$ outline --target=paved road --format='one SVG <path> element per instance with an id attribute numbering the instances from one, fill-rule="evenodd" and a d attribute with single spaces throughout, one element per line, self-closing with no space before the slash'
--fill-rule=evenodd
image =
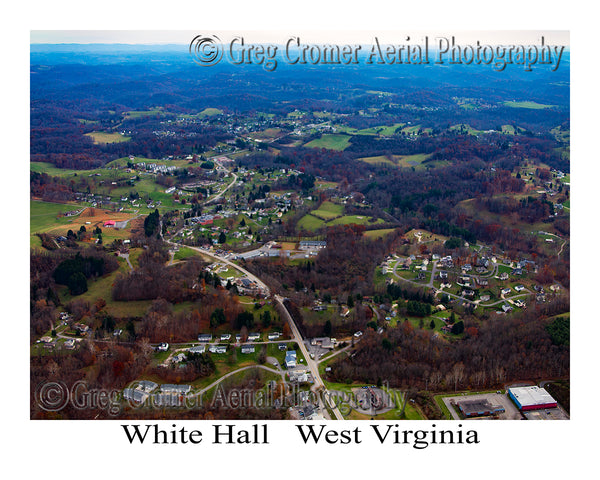
<path id="1" fill-rule="evenodd" d="M 314 380 L 314 384 L 311 388 L 316 394 L 321 393 L 325 399 L 329 404 L 329 406 L 338 420 L 344 420 L 344 418 L 336 405 L 332 405 L 328 402 L 330 397 L 324 383 L 320 376 L 317 362 L 312 359 L 308 350 L 296 325 L 283 302 L 284 298 L 279 295 L 275 295 L 274 298 L 282 307 L 295 339 L 306 360 L 309 369 Z"/>
<path id="2" fill-rule="evenodd" d="M 295 323 L 283 302 L 283 297 L 275 294 L 274 299 L 280 304 L 288 322 L 292 333 L 293 339 L 298 345 L 304 356 L 314 382 L 312 390 L 322 393 L 324 397 L 329 398 L 327 390 L 323 381 L 320 376 L 317 363 L 312 360 L 301 335 Z M 209 251 L 196 247 L 187 247 L 197 251 L 202 254 L 215 260 L 229 265 L 245 274 L 251 280 L 255 282 L 267 296 L 271 293 L 267 285 L 254 275 L 242 267 Z M 338 420 L 344 419 L 336 405 L 329 405 Z M 178 245 L 172 242 L 166 241 L 173 245 Z"/>

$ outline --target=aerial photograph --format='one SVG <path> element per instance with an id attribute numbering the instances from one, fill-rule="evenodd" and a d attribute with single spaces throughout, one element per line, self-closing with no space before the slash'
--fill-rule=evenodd
<path id="1" fill-rule="evenodd" d="M 31 30 L 29 50 L 29 419 L 34 420 L 170 420 L 281 420 L 307 422 L 416 420 L 472 425 L 481 420 L 570 420 L 571 379 L 570 320 L 571 193 L 570 172 L 571 67 L 569 31 L 360 32 L 336 36 L 327 32 L 195 31 L 162 32 Z"/>

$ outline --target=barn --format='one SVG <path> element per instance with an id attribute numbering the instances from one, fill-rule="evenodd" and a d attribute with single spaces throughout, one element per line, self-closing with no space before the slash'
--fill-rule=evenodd
<path id="1" fill-rule="evenodd" d="M 557 402 L 545 389 L 535 386 L 528 386 L 526 387 L 519 387 L 509 388 L 508 391 L 510 397 L 521 411 L 525 411 L 557 407 Z"/>
<path id="2" fill-rule="evenodd" d="M 115 227 L 116 223 L 114 220 L 108 220 L 106 221 L 105 221 L 103 226 L 106 227 Z"/>

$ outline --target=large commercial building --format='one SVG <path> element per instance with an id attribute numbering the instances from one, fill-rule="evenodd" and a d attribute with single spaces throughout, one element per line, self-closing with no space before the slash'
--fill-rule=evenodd
<path id="1" fill-rule="evenodd" d="M 491 416 L 506 412 L 505 409 L 502 405 L 491 405 L 486 399 L 481 399 L 477 400 L 466 400 L 457 402 L 458 407 L 465 417 L 471 417 Z"/>
<path id="2" fill-rule="evenodd" d="M 508 389 L 510 398 L 514 401 L 518 408 L 523 411 L 551 408 L 557 407 L 557 402 L 545 389 L 535 386 L 531 386 L 527 387 L 517 387 Z"/>

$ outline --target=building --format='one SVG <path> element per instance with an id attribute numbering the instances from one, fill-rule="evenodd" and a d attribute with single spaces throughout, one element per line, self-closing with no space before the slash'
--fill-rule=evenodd
<path id="1" fill-rule="evenodd" d="M 190 347 L 188 350 L 188 352 L 195 354 L 201 354 L 205 353 L 206 349 L 206 345 L 200 345 L 198 346 Z"/>
<path id="2" fill-rule="evenodd" d="M 321 348 L 328 349 L 333 349 L 334 347 L 331 338 L 327 337 L 320 337 L 316 338 L 311 339 L 311 345 L 316 346 L 320 346 Z"/>
<path id="3" fill-rule="evenodd" d="M 285 358 L 285 362 L 286 368 L 295 368 L 297 364 L 296 350 L 287 350 Z"/>
<path id="4" fill-rule="evenodd" d="M 304 240 L 299 242 L 299 249 L 303 250 L 312 249 L 322 249 L 326 248 L 328 242 L 324 241 L 314 241 Z"/>
<path id="5" fill-rule="evenodd" d="M 535 386 L 530 386 L 526 387 L 516 387 L 508 389 L 509 396 L 521 411 L 533 410 L 557 407 L 557 402 L 545 389 Z"/>
<path id="6" fill-rule="evenodd" d="M 255 346 L 253 345 L 242 345 L 241 348 L 241 353 L 243 354 L 247 354 L 254 353 L 255 351 Z"/>
<path id="7" fill-rule="evenodd" d="M 505 412 L 504 406 L 498 405 L 491 405 L 485 398 L 480 400 L 470 400 L 458 401 L 457 405 L 465 417 L 473 417 L 490 416 Z"/>
<path id="8" fill-rule="evenodd" d="M 199 334 L 198 337 L 198 341 L 206 343 L 211 341 L 212 339 L 212 335 L 210 334 Z"/>
<path id="9" fill-rule="evenodd" d="M 188 394 L 191 390 L 191 386 L 189 385 L 164 384 L 160 386 L 161 393 L 172 394 Z"/>

